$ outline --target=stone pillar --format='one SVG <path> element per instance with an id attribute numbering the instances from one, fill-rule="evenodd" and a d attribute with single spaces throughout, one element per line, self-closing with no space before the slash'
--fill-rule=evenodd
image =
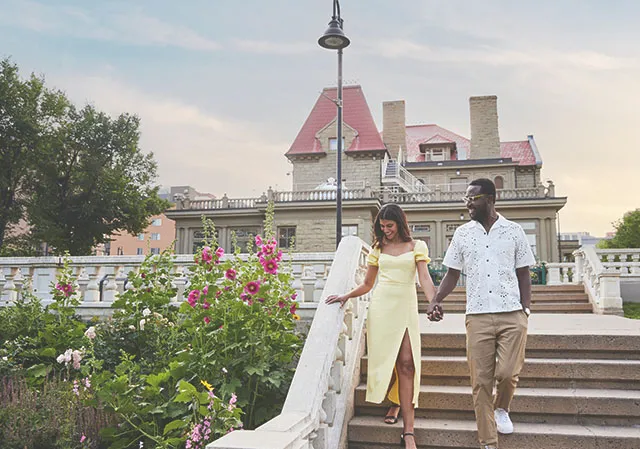
<path id="1" fill-rule="evenodd" d="M 555 261 L 549 258 L 550 254 L 548 241 L 549 237 L 547 231 L 547 219 L 536 220 L 537 234 L 537 238 L 538 256 L 541 261 L 550 262 Z"/>
<path id="2" fill-rule="evenodd" d="M 383 102 L 383 136 L 384 142 L 390 154 L 391 158 L 397 159 L 400 148 L 406 153 L 406 132 L 405 103 L 403 99 L 396 101 L 391 101 Z"/>
<path id="3" fill-rule="evenodd" d="M 443 257 L 443 255 L 445 248 L 445 239 L 446 237 L 444 231 L 443 224 L 441 220 L 436 220 L 435 224 L 434 241 L 435 253 L 430 258 L 439 258 Z"/>
<path id="4" fill-rule="evenodd" d="M 471 143 L 470 154 L 470 159 L 501 158 L 498 125 L 497 96 L 482 96 L 480 97 L 470 97 L 470 104 Z"/>

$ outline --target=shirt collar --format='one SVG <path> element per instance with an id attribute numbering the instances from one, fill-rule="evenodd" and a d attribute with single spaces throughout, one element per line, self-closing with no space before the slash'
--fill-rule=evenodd
<path id="1" fill-rule="evenodd" d="M 492 230 L 494 227 L 505 226 L 507 223 L 507 221 L 501 214 L 497 213 L 498 218 L 494 224 L 493 223 Z M 474 220 L 471 220 L 471 221 L 475 227 L 479 227 L 483 229 L 484 229 L 483 225 L 479 222 Z"/>

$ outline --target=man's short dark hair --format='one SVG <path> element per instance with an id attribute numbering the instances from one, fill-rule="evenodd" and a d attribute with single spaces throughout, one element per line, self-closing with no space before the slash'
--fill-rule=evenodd
<path id="1" fill-rule="evenodd" d="M 495 199 L 496 195 L 496 188 L 494 182 L 489 179 L 485 178 L 480 178 L 474 180 L 470 182 L 470 186 L 480 186 L 480 193 L 494 196 Z"/>

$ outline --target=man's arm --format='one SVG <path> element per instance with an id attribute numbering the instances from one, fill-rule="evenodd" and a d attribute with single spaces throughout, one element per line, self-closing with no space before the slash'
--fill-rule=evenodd
<path id="1" fill-rule="evenodd" d="M 531 284 L 531 278 L 529 266 L 525 266 L 516 269 L 516 276 L 517 276 L 520 295 L 520 299 L 523 309 L 530 308 L 532 291 Z"/>
<path id="2" fill-rule="evenodd" d="M 448 268 L 446 273 L 439 286 L 435 296 L 432 301 L 432 303 L 439 304 L 443 301 L 445 297 L 449 295 L 456 286 L 460 276 L 461 271 L 453 268 Z"/>

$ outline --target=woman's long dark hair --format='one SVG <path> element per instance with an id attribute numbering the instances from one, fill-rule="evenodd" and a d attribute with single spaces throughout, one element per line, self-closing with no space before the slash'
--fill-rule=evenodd
<path id="1" fill-rule="evenodd" d="M 382 219 L 394 221 L 397 226 L 400 239 L 405 242 L 408 242 L 412 240 L 405 212 L 397 205 L 389 203 L 384 205 L 380 210 L 377 215 L 374 222 L 374 238 L 372 247 L 382 249 L 384 245 L 384 234 L 382 230 L 380 222 Z"/>

